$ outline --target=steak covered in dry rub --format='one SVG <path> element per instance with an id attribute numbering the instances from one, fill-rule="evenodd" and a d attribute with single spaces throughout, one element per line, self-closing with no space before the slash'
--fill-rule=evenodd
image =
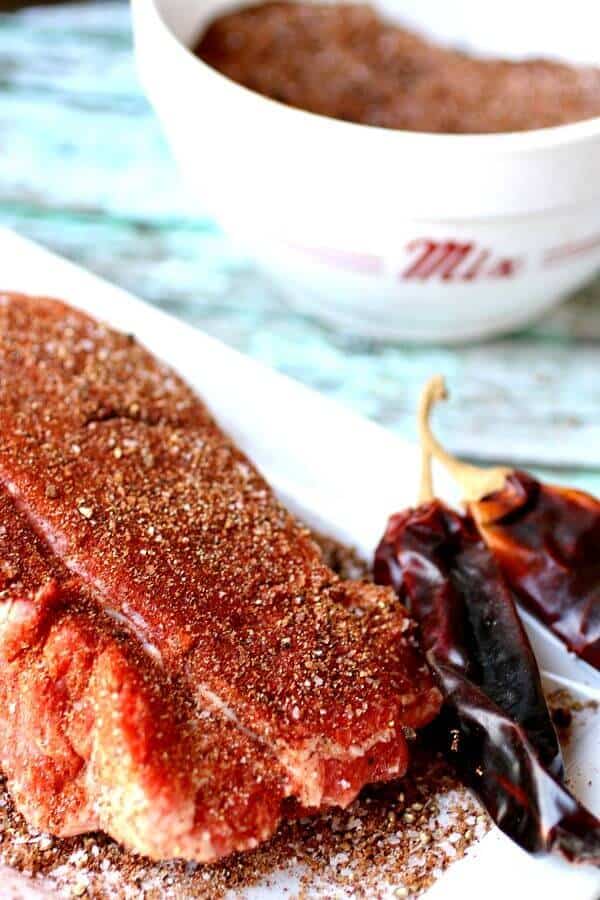
<path id="1" fill-rule="evenodd" d="M 404 774 L 408 759 L 404 730 L 430 722 L 439 707 L 439 695 L 416 647 L 405 611 L 387 589 L 339 580 L 325 565 L 307 531 L 281 506 L 255 468 L 221 431 L 204 405 L 180 379 L 135 342 L 57 301 L 16 295 L 0 295 L 0 512 L 4 589 L 0 619 L 0 695 L 10 713 L 0 725 L 0 758 L 18 807 L 38 825 L 63 835 L 100 827 L 136 850 L 158 857 L 183 856 L 204 862 L 265 840 L 288 810 L 349 803 L 364 784 Z"/>
<path id="2" fill-rule="evenodd" d="M 118 621 L 105 612 L 91 590 L 66 570 L 34 533 L 8 494 L 0 491 L 0 709 L 0 763 L 7 776 L 16 805 L 32 825 L 64 836 L 99 828 L 149 856 L 209 859 L 252 847 L 273 833 L 281 817 L 281 805 L 287 791 L 285 775 L 274 757 L 224 715 L 203 707 L 181 681 L 164 670 Z"/>

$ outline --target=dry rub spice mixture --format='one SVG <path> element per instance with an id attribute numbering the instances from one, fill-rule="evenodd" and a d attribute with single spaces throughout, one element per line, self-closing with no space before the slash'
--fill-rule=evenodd
<path id="1" fill-rule="evenodd" d="M 351 122 L 410 131 L 449 133 L 498 133 L 549 127 L 600 116 L 600 68 L 578 67 L 544 59 L 524 60 L 482 59 L 427 41 L 415 33 L 382 20 L 368 5 L 268 2 L 224 14 L 209 26 L 195 49 L 198 56 L 226 76 L 252 90 L 293 107 Z"/>
<path id="2" fill-rule="evenodd" d="M 13 808 L 7 793 L 0 784 L 0 862 L 32 877 L 32 885 L 43 885 L 63 897 L 83 897 L 113 900 L 132 898 L 188 900 L 213 900 L 271 878 L 278 869 L 294 864 L 302 872 L 299 887 L 287 896 L 379 898 L 383 880 L 394 886 L 393 897 L 416 898 L 454 861 L 465 855 L 472 843 L 489 829 L 489 819 L 468 792 L 457 783 L 445 763 L 415 746 L 410 774 L 398 782 L 364 791 L 360 798 L 346 811 L 331 811 L 318 818 L 286 824 L 271 841 L 252 853 L 236 856 L 210 867 L 181 862 L 155 863 L 127 852 L 101 833 L 61 841 L 29 829 Z M 563 689 L 548 696 L 563 742 L 568 744 L 573 722 L 579 715 L 595 713 L 597 704 L 575 700 Z M 339 566 L 346 577 L 361 570 L 360 561 L 328 540 L 325 547 L 333 554 L 328 564 Z"/>
<path id="3" fill-rule="evenodd" d="M 251 853 L 235 856 L 210 867 L 182 862 L 155 863 L 126 852 L 101 833 L 63 840 L 30 830 L 12 807 L 7 792 L 0 792 L 0 861 L 49 885 L 62 897 L 120 898 L 169 898 L 217 900 L 231 890 L 238 891 L 264 880 L 281 868 L 292 865 L 300 871 L 299 885 L 289 896 L 331 896 L 334 884 L 340 897 L 379 897 L 379 885 L 384 880 L 394 885 L 395 897 L 415 897 L 435 880 L 448 865 L 465 854 L 472 842 L 488 830 L 488 819 L 467 792 L 457 784 L 441 760 L 417 753 L 409 775 L 399 782 L 368 790 L 346 811 L 331 811 L 317 818 L 285 824 L 271 841 Z"/>
<path id="4" fill-rule="evenodd" d="M 61 897 L 84 897 L 113 900 L 142 897 L 148 900 L 205 898 L 211 900 L 271 878 L 277 870 L 291 866 L 298 874 L 298 884 L 290 896 L 332 896 L 332 883 L 341 897 L 378 897 L 382 879 L 393 885 L 396 897 L 415 897 L 429 886 L 450 863 L 463 856 L 474 840 L 488 830 L 488 818 L 467 791 L 460 786 L 444 762 L 415 745 L 410 773 L 400 781 L 366 790 L 348 810 L 331 810 L 319 817 L 286 823 L 272 840 L 252 853 L 235 856 L 209 867 L 181 862 L 156 863 L 127 852 L 101 833 L 60 840 L 30 829 L 14 809 L 4 786 L 0 784 L 0 863 L 31 876 L 32 887 L 49 890 Z M 328 564 L 344 578 L 363 578 L 367 573 L 364 565 L 353 552 L 327 538 L 317 537 Z"/>
<path id="5" fill-rule="evenodd" d="M 546 697 L 551 711 L 553 721 L 559 736 L 561 746 L 568 747 L 573 735 L 573 726 L 576 718 L 581 715 L 596 715 L 599 707 L 598 702 L 591 699 L 584 701 L 573 698 L 566 689 L 557 689 Z"/>
<path id="6" fill-rule="evenodd" d="M 346 811 L 332 810 L 318 817 L 285 824 L 273 839 L 252 853 L 234 856 L 209 867 L 177 861 L 160 864 L 130 853 L 100 833 L 63 840 L 31 830 L 13 808 L 4 784 L 0 782 L 0 863 L 31 877 L 31 886 L 64 898 L 81 897 L 114 900 L 129 898 L 188 900 L 214 900 L 258 883 L 268 883 L 279 869 L 291 867 L 298 873 L 298 883 L 289 893 L 290 898 L 327 897 L 379 898 L 382 882 L 393 885 L 393 895 L 399 898 L 416 898 L 489 829 L 489 818 L 468 791 L 459 784 L 443 760 L 430 754 L 416 742 L 413 746 L 413 761 L 407 776 L 400 781 L 366 790 Z M 328 565 L 346 579 L 367 577 L 366 565 L 350 550 L 329 539 L 317 536 Z M 566 691 L 557 691 L 549 697 L 562 741 L 568 743 L 573 719 L 590 706 L 572 699 Z"/>

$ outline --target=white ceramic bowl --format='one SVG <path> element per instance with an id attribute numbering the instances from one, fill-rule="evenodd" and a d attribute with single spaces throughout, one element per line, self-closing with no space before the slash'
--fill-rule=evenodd
<path id="1" fill-rule="evenodd" d="M 555 128 L 500 135 L 437 135 L 388 130 L 342 122 L 293 109 L 242 88 L 201 62 L 188 49 L 213 17 L 240 4 L 227 0 L 132 0 L 138 70 L 188 184 L 214 218 L 284 285 L 289 297 L 303 308 L 369 337 L 452 341 L 481 337 L 506 330 L 532 319 L 590 278 L 600 267 L 600 118 Z M 383 12 L 442 40 L 466 42 L 477 52 L 516 56 L 550 54 L 575 62 L 600 63 L 600 6 L 591 0 L 570 0 L 569 5 L 517 0 L 483 5 L 470 0 L 390 0 L 373 4 Z"/>

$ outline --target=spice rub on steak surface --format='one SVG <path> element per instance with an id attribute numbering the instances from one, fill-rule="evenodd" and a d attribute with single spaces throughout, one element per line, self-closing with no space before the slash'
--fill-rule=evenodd
<path id="1" fill-rule="evenodd" d="M 101 829 L 137 851 L 156 858 L 184 857 L 204 862 L 252 847 L 273 834 L 280 820 L 282 803 L 289 788 L 285 774 L 271 753 L 220 713 L 201 707 L 190 688 L 167 673 L 121 625 L 104 612 L 91 590 L 69 573 L 36 536 L 5 490 L 0 489 L 0 724 L 0 762 L 16 805 L 32 826 L 63 836 Z"/>
<path id="2" fill-rule="evenodd" d="M 0 294 L 0 480 L 47 549 L 93 596 L 96 616 L 101 610 L 120 621 L 129 635 L 122 645 L 144 666 L 149 685 L 155 677 L 182 686 L 191 703 L 223 712 L 237 736 L 252 737 L 282 772 L 277 805 L 287 793 L 303 808 L 349 803 L 365 783 L 400 776 L 407 767 L 405 727 L 419 727 L 434 718 L 441 700 L 414 642 L 410 620 L 390 591 L 371 585 L 340 581 L 326 565 L 309 535 L 279 503 L 255 468 L 221 431 L 193 391 L 133 340 L 54 300 Z"/>

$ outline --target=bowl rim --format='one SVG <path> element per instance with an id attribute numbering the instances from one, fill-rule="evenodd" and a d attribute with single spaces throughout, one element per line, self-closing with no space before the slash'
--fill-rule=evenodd
<path id="1" fill-rule="evenodd" d="M 561 125 L 522 131 L 464 134 L 412 131 L 351 122 L 297 108 L 254 91 L 227 77 L 198 57 L 191 48 L 178 38 L 158 7 L 158 0 L 131 0 L 152 13 L 155 24 L 170 43 L 175 46 L 180 54 L 193 62 L 202 73 L 216 84 L 232 93 L 236 93 L 259 106 L 268 114 L 268 110 L 293 117 L 299 124 L 303 120 L 312 127 L 325 127 L 337 130 L 340 137 L 356 138 L 360 136 L 361 140 L 385 141 L 401 144 L 405 147 L 419 145 L 425 150 L 458 150 L 504 152 L 543 151 L 593 139 L 600 139 L 600 116 Z M 240 6 L 248 5 L 252 0 L 245 0 Z"/>

